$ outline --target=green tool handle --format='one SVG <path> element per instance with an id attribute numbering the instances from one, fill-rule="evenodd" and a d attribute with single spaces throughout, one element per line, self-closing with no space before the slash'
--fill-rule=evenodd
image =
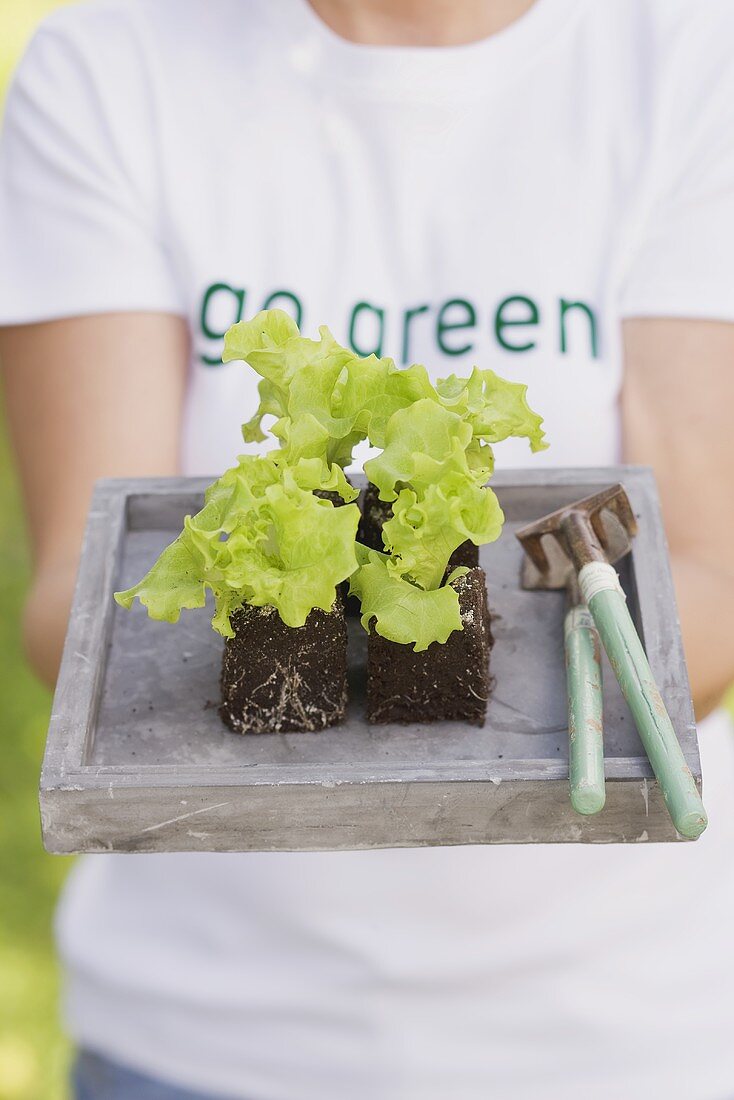
<path id="1" fill-rule="evenodd" d="M 637 632 L 628 610 L 616 573 L 608 564 L 595 562 L 584 567 L 579 574 L 579 583 L 622 691 L 631 711 L 675 828 L 682 837 L 697 839 L 707 826 L 707 816 L 699 793 L 684 757 Z"/>
<path id="2" fill-rule="evenodd" d="M 573 606 L 567 611 L 564 624 L 569 724 L 569 768 L 570 798 L 573 809 L 580 814 L 587 815 L 598 813 L 605 804 L 602 684 L 599 635 L 589 611 L 585 606 Z"/>

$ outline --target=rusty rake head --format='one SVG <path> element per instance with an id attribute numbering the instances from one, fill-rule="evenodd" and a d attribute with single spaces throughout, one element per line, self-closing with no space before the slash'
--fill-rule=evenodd
<path id="1" fill-rule="evenodd" d="M 636 534 L 637 524 L 627 493 L 622 484 L 617 484 L 576 502 L 565 506 L 518 530 L 516 535 L 526 553 L 523 567 L 522 584 L 524 588 L 565 588 L 571 576 L 586 563 L 592 561 L 615 562 L 630 550 L 632 536 Z"/>

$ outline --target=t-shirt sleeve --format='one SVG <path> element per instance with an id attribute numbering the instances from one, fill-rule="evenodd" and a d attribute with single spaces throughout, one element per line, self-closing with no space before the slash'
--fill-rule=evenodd
<path id="1" fill-rule="evenodd" d="M 670 45 L 668 64 L 658 75 L 659 114 L 650 141 L 646 205 L 632 240 L 627 271 L 621 287 L 620 311 L 622 316 L 672 316 L 734 321 L 734 63 L 734 5 L 691 5 L 693 28 L 680 27 L 679 41 Z"/>
<path id="2" fill-rule="evenodd" d="M 146 74 L 128 27 L 105 26 L 102 14 L 84 8 L 65 11 L 41 26 L 22 60 L 9 91 L 0 143 L 0 324 L 21 323 L 107 311 L 150 310 L 183 313 L 182 301 L 165 243 L 150 105 L 145 109 Z"/>

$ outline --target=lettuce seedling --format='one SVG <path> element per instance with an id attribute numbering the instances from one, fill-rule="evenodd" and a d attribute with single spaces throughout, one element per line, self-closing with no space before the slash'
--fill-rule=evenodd
<path id="1" fill-rule="evenodd" d="M 436 399 L 422 399 L 393 414 L 386 425 L 383 453 L 365 463 L 365 472 L 385 502 L 392 502 L 392 516 L 383 526 L 384 553 L 362 549 L 359 570 L 351 577 L 350 588 L 360 599 L 363 625 L 396 642 L 413 642 L 417 652 L 434 642 L 444 643 L 452 631 L 462 629 L 459 600 L 452 582 L 467 570 L 457 569 L 447 576 L 448 561 L 455 550 L 467 539 L 478 546 L 494 541 L 501 533 L 504 517 L 495 494 L 485 483 L 495 466 L 492 444 L 514 435 L 528 438 L 532 450 L 545 448 L 540 418 L 528 407 L 525 386 L 505 381 L 492 372 L 475 369 L 468 379 L 453 377 L 436 383 Z"/>
<path id="2" fill-rule="evenodd" d="M 211 626 L 226 638 L 234 635 L 230 617 L 244 604 L 275 607 L 287 626 L 301 627 L 314 607 L 328 612 L 334 604 L 337 586 L 357 568 L 355 540 L 359 514 L 356 504 L 335 507 L 330 500 L 319 498 L 298 482 L 314 480 L 308 462 L 289 467 L 277 451 L 265 456 L 244 456 L 206 491 L 204 507 L 196 516 L 186 516 L 182 533 L 165 549 L 146 576 L 130 590 L 115 593 L 115 600 L 128 609 L 137 596 L 152 619 L 177 622 L 181 610 L 204 606 L 208 589 L 214 594 L 215 610 Z"/>
<path id="3" fill-rule="evenodd" d="M 392 516 L 382 527 L 386 553 L 360 549 L 360 569 L 351 577 L 350 588 L 361 599 L 362 625 L 395 642 L 412 642 L 418 652 L 434 642 L 444 643 L 452 631 L 462 629 L 458 595 L 451 584 L 465 569 L 446 575 L 450 556 L 466 539 L 478 546 L 495 540 L 502 530 L 503 515 L 494 492 L 482 484 L 467 457 L 474 438 L 471 424 L 461 415 L 435 401 L 423 399 L 392 415 L 386 427 L 384 451 L 364 465 L 366 474 L 379 491 L 381 499 L 392 502 Z"/>
<path id="4" fill-rule="evenodd" d="M 293 465 L 305 458 L 321 464 L 323 483 L 315 487 L 325 489 L 329 480 L 337 482 L 337 490 L 346 501 L 357 495 L 342 473 L 351 464 L 354 446 L 368 437 L 374 446 L 382 446 L 388 421 L 393 413 L 422 398 L 439 399 L 424 367 L 418 365 L 402 370 L 390 358 L 362 357 L 338 344 L 326 326 L 320 328 L 318 342 L 301 336 L 296 323 L 281 310 L 265 310 L 251 320 L 237 323 L 226 332 L 223 361 L 244 360 L 260 375 L 258 410 L 243 427 L 244 442 L 262 442 L 267 438 L 262 427 L 264 417 L 275 417 L 270 431 L 279 440 L 286 464 Z"/>
<path id="5" fill-rule="evenodd" d="M 469 378 L 451 376 L 433 385 L 423 365 L 399 369 L 391 358 L 362 357 L 338 344 L 326 327 L 320 328 L 318 341 L 302 337 L 295 322 L 280 310 L 270 310 L 232 326 L 225 336 L 224 361 L 244 360 L 260 375 L 258 411 L 242 428 L 246 443 L 264 441 L 263 418 L 274 417 L 270 431 L 280 441 L 279 462 L 299 470 L 303 488 L 336 490 L 346 501 L 357 496 L 342 471 L 351 463 L 354 445 L 365 438 L 382 452 L 364 466 L 382 501 L 392 502 L 392 517 L 383 527 L 384 554 L 357 545 L 359 568 L 351 577 L 351 590 L 362 602 L 362 624 L 392 640 L 424 649 L 433 641 L 444 642 L 452 631 L 461 628 L 458 597 L 451 584 L 460 571 L 445 575 L 452 552 L 467 539 L 479 546 L 498 538 L 504 520 L 497 498 L 485 485 L 494 468 L 493 445 L 511 436 L 526 437 L 533 451 L 545 448 L 541 418 L 528 407 L 525 385 L 504 380 L 491 371 L 474 368 Z"/>

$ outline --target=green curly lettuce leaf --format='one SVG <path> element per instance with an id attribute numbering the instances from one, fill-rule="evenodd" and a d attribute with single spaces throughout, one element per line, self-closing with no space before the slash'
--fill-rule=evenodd
<path id="1" fill-rule="evenodd" d="M 300 457 L 322 457 L 326 468 L 335 464 L 343 468 L 351 464 L 354 445 L 368 437 L 374 446 L 383 446 L 386 426 L 393 413 L 421 399 L 439 400 L 425 368 L 419 365 L 400 370 L 391 358 L 363 357 L 338 344 L 326 326 L 320 327 L 318 342 L 301 336 L 295 323 L 281 310 L 265 310 L 250 321 L 237 322 L 226 334 L 223 361 L 244 360 L 262 377 L 259 386 L 260 403 L 254 416 L 242 427 L 245 442 L 262 442 L 266 437 L 261 424 L 266 415 L 275 418 L 271 430 L 292 463 Z"/>
<path id="2" fill-rule="evenodd" d="M 200 554 L 185 529 L 162 553 L 149 573 L 136 585 L 128 590 L 114 593 L 114 597 L 118 604 L 127 609 L 131 607 L 136 595 L 152 619 L 174 622 L 178 621 L 181 610 L 203 607 L 206 601 L 205 568 Z"/>
<path id="3" fill-rule="evenodd" d="M 367 415 L 364 409 L 344 416 L 335 406 L 334 394 L 339 379 L 356 359 L 353 354 L 340 347 L 326 329 L 321 329 L 322 342 L 330 341 L 334 349 L 333 355 L 314 358 L 294 375 L 288 394 L 287 413 L 273 428 L 273 432 L 281 441 L 281 446 L 291 457 L 298 454 L 304 440 L 308 440 L 313 453 L 321 453 L 326 465 L 338 465 L 343 468 L 351 463 L 353 447 L 366 436 L 362 425 Z"/>
<path id="4" fill-rule="evenodd" d="M 406 579 L 391 573 L 387 556 L 360 546 L 362 564 L 350 580 L 350 591 L 359 598 L 361 605 L 361 622 L 365 630 L 372 628 L 383 637 L 400 644 L 412 644 L 416 652 L 425 651 L 432 642 L 445 643 L 452 631 L 463 630 L 458 595 L 450 584 L 426 592 Z"/>
<path id="5" fill-rule="evenodd" d="M 395 501 L 399 487 L 410 487 L 419 493 L 430 485 L 438 483 L 444 478 L 456 473 L 471 477 L 471 472 L 467 462 L 466 450 L 472 439 L 472 428 L 462 417 L 430 399 L 422 399 L 392 414 L 385 429 L 385 444 L 383 452 L 365 463 L 364 470 L 369 479 L 378 489 L 381 501 Z"/>
<path id="6" fill-rule="evenodd" d="M 458 414 L 471 424 L 474 438 L 478 445 L 490 445 L 512 437 L 527 438 L 532 451 L 536 452 L 547 448 L 542 427 L 543 419 L 530 408 L 527 401 L 527 386 L 504 379 L 491 370 L 481 370 L 475 366 L 469 378 L 460 378 L 454 375 L 438 381 L 436 388 L 439 399 L 445 407 Z M 486 459 L 491 462 L 491 450 Z"/>
<path id="7" fill-rule="evenodd" d="M 206 491 L 204 508 L 195 516 L 186 516 L 182 533 L 163 552 L 148 574 L 129 590 L 114 594 L 119 605 L 129 608 L 137 596 L 152 618 L 176 623 L 181 610 L 203 606 L 209 589 L 215 596 L 214 630 L 227 637 L 232 637 L 231 615 L 244 604 L 275 607 L 287 626 L 302 626 L 313 608 L 328 610 L 334 605 L 336 586 L 356 570 L 355 539 L 359 513 L 355 504 L 338 507 L 299 486 L 292 470 L 280 468 L 270 457 L 245 456 Z"/>
<path id="8" fill-rule="evenodd" d="M 331 502 L 285 485 L 277 485 L 267 490 L 261 513 L 266 522 L 265 537 L 252 542 L 246 527 L 240 527 L 229 537 L 231 558 L 228 574 L 230 584 L 245 594 L 246 603 L 256 606 L 274 606 L 287 626 L 302 626 L 314 607 L 327 611 L 333 606 L 336 586 L 357 568 L 354 545 L 359 514 L 356 505 L 334 506 Z"/>
<path id="9" fill-rule="evenodd" d="M 332 395 L 332 408 L 335 416 L 352 424 L 352 430 L 360 433 L 360 439 L 367 438 L 373 447 L 384 447 L 387 424 L 394 413 L 409 406 L 422 399 L 437 401 L 438 397 L 424 366 L 416 365 L 399 369 L 392 359 L 371 357 L 357 359 L 347 364 L 337 382 Z"/>
<path id="10" fill-rule="evenodd" d="M 256 414 L 242 429 L 245 442 L 264 441 L 266 437 L 261 428 L 261 420 L 266 414 L 278 418 L 286 413 L 288 387 L 293 373 L 299 366 L 299 356 L 291 345 L 293 340 L 301 340 L 297 324 L 282 310 L 262 310 L 252 320 L 239 322 L 229 328 L 225 335 L 222 362 L 246 361 L 262 376 L 259 385 L 260 405 Z M 301 348 L 301 353 L 307 349 Z"/>
<path id="11" fill-rule="evenodd" d="M 323 421 L 329 438 L 328 423 L 329 419 L 328 400 L 345 364 L 358 358 L 354 352 L 339 345 L 325 325 L 320 328 L 318 342 L 302 336 L 296 324 L 283 310 L 263 310 L 251 320 L 238 322 L 225 333 L 223 363 L 238 360 L 246 361 L 262 378 L 259 384 L 260 404 L 256 413 L 243 428 L 246 442 L 265 439 L 260 423 L 265 415 L 277 417 L 273 433 L 283 441 L 288 439 L 288 422 L 299 416 L 311 415 L 317 422 Z M 286 424 L 278 424 L 282 418 Z"/>
<path id="12" fill-rule="evenodd" d="M 354 446 L 366 438 L 375 446 L 383 446 L 386 426 L 393 413 L 424 397 L 437 401 L 437 396 L 424 368 L 419 366 L 400 370 L 391 359 L 372 356 L 360 358 L 335 344 L 340 353 L 333 363 L 324 358 L 314 360 L 294 374 L 289 391 L 287 416 L 280 419 L 272 429 L 286 450 L 292 451 L 299 434 L 304 432 L 304 421 L 310 424 L 313 439 L 316 435 L 316 425 L 323 435 L 322 441 L 326 462 L 344 467 L 351 463 Z M 322 340 L 333 340 L 327 329 L 321 329 Z"/>
<path id="13" fill-rule="evenodd" d="M 305 446 L 295 454 L 288 450 L 278 450 L 269 452 L 269 457 L 278 468 L 289 471 L 295 482 L 300 488 L 315 491 L 336 493 L 347 503 L 356 499 L 360 493 L 348 480 L 342 468 L 336 464 L 327 464 L 321 456 L 306 457 L 309 449 Z"/>
<path id="14" fill-rule="evenodd" d="M 504 517 L 496 496 L 492 490 L 478 485 L 462 476 L 450 475 L 440 483 L 429 485 L 420 497 L 411 489 L 402 489 L 392 507 L 393 516 L 383 526 L 383 536 L 387 550 L 391 555 L 388 565 L 389 572 L 410 578 L 424 589 L 438 588 L 443 581 L 450 556 L 466 539 L 478 546 L 495 541 L 501 533 Z"/>
<path id="15" fill-rule="evenodd" d="M 288 384 L 292 372 L 298 365 L 292 342 L 296 340 L 301 345 L 302 341 L 297 324 L 288 314 L 281 310 L 262 310 L 250 321 L 241 321 L 231 326 L 225 334 L 222 359 L 225 363 L 236 360 L 249 362 L 262 377 L 283 388 Z"/>
<path id="16" fill-rule="evenodd" d="M 361 408 L 343 414 L 333 408 L 336 384 L 348 365 L 362 362 L 354 352 L 339 345 L 325 325 L 320 328 L 318 342 L 301 336 L 295 322 L 281 310 L 265 310 L 251 320 L 240 322 L 226 332 L 223 361 L 244 360 L 262 377 L 258 387 L 260 398 L 258 409 L 242 429 L 245 442 L 262 442 L 267 438 L 261 423 L 266 416 L 274 417 L 271 433 L 279 440 L 286 464 L 295 465 L 301 458 L 320 459 L 322 466 L 321 489 L 328 489 L 334 466 L 342 468 L 350 464 L 353 447 L 367 434 L 362 426 L 369 418 L 368 410 Z M 365 378 L 378 385 L 379 379 L 374 371 L 366 370 Z"/>

